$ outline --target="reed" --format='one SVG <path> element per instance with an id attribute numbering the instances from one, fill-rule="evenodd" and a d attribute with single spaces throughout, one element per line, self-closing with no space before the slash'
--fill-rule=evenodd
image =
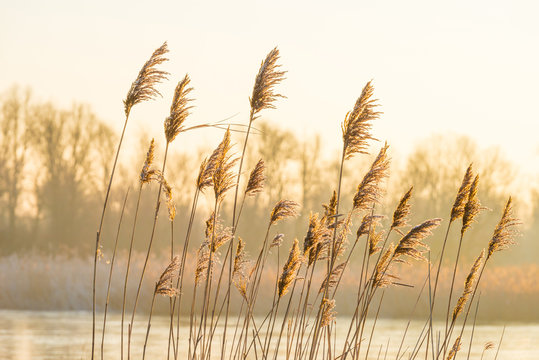
<path id="1" fill-rule="evenodd" d="M 252 125 L 265 109 L 274 109 L 277 98 L 285 97 L 276 91 L 286 72 L 280 70 L 279 51 L 275 48 L 269 52 L 259 69 L 250 99 L 250 111 L 240 155 L 234 154 L 231 127 L 220 122 L 187 127 L 185 123 L 191 111 L 190 78 L 186 74 L 175 88 L 169 114 L 164 123 L 165 151 L 160 169 L 154 169 L 155 141 L 151 142 L 140 174 L 123 289 L 121 355 L 123 359 L 124 321 L 127 296 L 134 298 L 127 338 L 127 359 L 131 358 L 131 342 L 137 305 L 152 249 L 161 202 L 166 204 L 170 226 L 170 261 L 153 288 L 142 355 L 145 359 L 155 304 L 162 300 L 157 295 L 168 297 L 169 319 L 167 358 L 179 359 L 182 315 L 189 318 L 187 355 L 189 359 L 279 359 L 281 342 L 287 359 L 367 359 L 376 350 L 381 358 L 383 346 L 378 349 L 373 340 L 387 288 L 397 286 L 408 288 L 402 267 L 426 262 L 427 270 L 412 313 L 422 304 L 421 297 L 427 297 L 429 314 L 413 349 L 401 349 L 409 326 L 405 328 L 397 359 L 405 355 L 414 360 L 423 349 L 426 359 L 454 359 L 462 347 L 464 327 L 489 258 L 513 243 L 520 222 L 512 216 L 512 201 L 510 197 L 489 243 L 472 264 L 455 305 L 452 300 L 463 239 L 483 208 L 477 197 L 479 178 L 469 165 L 450 210 L 441 251 L 434 255 L 427 240 L 442 223 L 442 219 L 434 217 L 411 227 L 413 185 L 403 194 L 392 213 L 384 214 L 385 181 L 390 175 L 389 145 L 384 143 L 358 185 L 347 209 L 344 204 L 343 173 L 351 158 L 368 152 L 374 137 L 371 133 L 373 123 L 381 116 L 372 83 L 368 82 L 341 125 L 343 143 L 338 164 L 335 187 L 322 213 L 309 212 L 303 242 L 293 239 L 286 261 L 281 265 L 280 247 L 285 243 L 285 234 L 271 234 L 280 222 L 299 217 L 300 204 L 290 199 L 278 199 L 269 213 L 265 231 L 254 239 L 240 234 L 239 224 L 245 202 L 265 195 L 267 168 L 263 158 L 258 161 L 242 186 L 243 166 Z M 203 160 L 194 179 L 194 194 L 188 213 L 176 212 L 173 190 L 165 176 L 169 146 L 181 132 L 210 126 L 225 130 L 222 140 L 211 154 Z M 136 292 L 128 295 L 128 281 L 143 185 L 156 181 L 158 186 L 151 231 Z M 462 222 L 449 290 L 445 329 L 434 332 L 433 315 L 441 279 L 440 275 L 452 224 L 461 218 Z M 124 102 L 126 120 L 133 105 L 159 94 L 153 86 L 168 74 L 154 68 L 165 60 L 166 43 L 144 67 Z M 342 280 L 351 267 L 360 269 L 353 278 L 357 292 L 350 296 L 354 310 L 348 324 L 346 337 L 337 343 L 337 295 L 342 289 Z M 211 214 L 205 219 L 205 231 L 195 253 L 189 251 L 197 218 L 197 210 L 202 195 L 212 199 Z M 102 357 L 105 337 L 106 315 L 117 244 L 116 238 L 108 280 L 101 348 Z M 182 244 L 177 245 L 176 218 L 183 216 L 188 219 Z M 453 340 L 453 332 L 460 317 L 464 317 L 460 331 Z M 230 312 L 232 299 L 238 299 L 235 313 Z M 186 289 L 192 290 L 191 300 L 183 295 Z M 187 263 L 196 264 L 190 275 Z M 245 248 L 255 249 L 252 259 Z M 267 314 L 263 319 L 255 317 L 256 313 Z M 468 348 L 468 355 L 472 349 L 473 333 Z M 118 237 L 123 216 L 120 216 L 117 233 Z M 479 306 L 477 300 L 473 329 Z M 353 264 L 360 257 L 361 265 Z M 483 353 L 493 346 L 483 347 Z"/>
<path id="2" fill-rule="evenodd" d="M 94 257 L 93 282 L 92 289 L 92 342 L 91 359 L 94 360 L 95 336 L 96 298 L 95 294 L 96 290 L 96 277 L 98 252 L 100 247 L 101 235 L 106 211 L 109 200 L 109 197 L 118 161 L 119 154 L 121 149 L 129 117 L 131 111 L 133 106 L 141 102 L 153 99 L 161 93 L 154 87 L 159 83 L 167 78 L 168 73 L 157 68 L 158 65 L 169 60 L 165 56 L 168 50 L 166 41 L 162 46 L 155 50 L 149 60 L 143 66 L 136 79 L 132 84 L 124 101 L 124 105 L 125 119 L 121 134 L 114 159 L 106 192 L 96 238 L 96 243 Z"/>

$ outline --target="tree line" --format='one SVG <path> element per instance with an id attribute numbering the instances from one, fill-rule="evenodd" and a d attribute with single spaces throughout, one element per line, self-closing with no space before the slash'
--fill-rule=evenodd
<path id="1" fill-rule="evenodd" d="M 74 104 L 66 110 L 53 104 L 35 101 L 30 91 L 13 87 L 0 96 L 0 224 L 0 242 L 3 255 L 21 251 L 60 252 L 83 256 L 90 255 L 118 134 L 94 114 L 88 105 Z M 468 165 L 472 162 L 480 174 L 479 197 L 483 205 L 493 211 L 484 211 L 479 218 L 480 224 L 472 229 L 471 240 L 463 245 L 464 256 L 478 253 L 490 236 L 509 190 L 516 190 L 515 201 L 528 204 L 520 208 L 527 213 L 519 246 L 500 261 L 538 262 L 533 253 L 539 250 L 537 235 L 539 228 L 539 191 L 536 184 L 519 183 L 519 170 L 497 149 L 480 149 L 472 139 L 465 137 L 436 135 L 414 145 L 413 151 L 404 158 L 395 155 L 384 201 L 374 212 L 387 216 L 386 225 L 400 197 L 413 185 L 413 224 L 435 216 L 446 218 L 459 184 Z M 323 212 L 322 204 L 329 202 L 338 172 L 338 157 L 323 147 L 321 135 L 303 138 L 266 120 L 259 125 L 256 145 L 248 150 L 246 169 L 252 169 L 260 158 L 266 164 L 266 183 L 264 192 L 254 201 L 247 201 L 238 232 L 247 245 L 258 242 L 258 228 L 266 222 L 273 204 L 283 198 L 293 199 L 302 204 L 302 216 L 296 223 L 283 225 L 282 231 L 288 242 L 305 236 L 310 211 Z M 189 212 L 200 161 L 212 151 L 206 148 L 195 151 L 181 150 L 171 154 L 169 181 L 173 186 L 174 201 L 179 214 Z M 139 150 L 129 163 L 123 163 L 113 185 L 112 200 L 103 238 L 105 257 L 114 237 L 126 189 L 136 186 L 146 151 Z M 343 175 L 343 206 L 350 206 L 354 192 L 372 160 L 372 155 L 353 159 L 354 163 Z M 140 221 L 137 248 L 142 249 L 151 224 L 155 189 L 151 186 L 144 190 L 142 200 Z M 128 198 L 120 234 L 120 247 L 126 249 L 135 205 L 134 200 Z M 158 226 L 156 249 L 167 249 L 170 227 L 164 219 Z M 203 222 L 209 215 L 209 206 L 206 213 L 200 213 L 195 232 L 203 236 Z M 188 217 L 178 216 L 175 233 L 182 234 Z M 435 252 L 440 246 L 442 234 L 436 234 L 430 244 Z M 142 138 L 142 150 L 149 145 L 150 139 Z M 210 203 L 213 194 L 205 194 Z M 377 154 L 377 148 L 370 153 Z"/>

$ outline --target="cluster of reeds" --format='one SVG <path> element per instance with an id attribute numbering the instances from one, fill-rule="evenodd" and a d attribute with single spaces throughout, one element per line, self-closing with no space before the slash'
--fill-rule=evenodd
<path id="1" fill-rule="evenodd" d="M 413 192 L 413 186 L 403 195 L 391 217 L 390 225 L 383 229 L 384 218 L 379 208 L 384 192 L 384 182 L 389 176 L 390 160 L 385 143 L 359 183 L 348 210 L 341 202 L 342 173 L 349 159 L 360 154 L 366 154 L 374 138 L 371 133 L 372 124 L 380 117 L 372 83 L 368 82 L 342 124 L 342 152 L 334 191 L 321 213 L 311 212 L 303 242 L 295 238 L 283 263 L 281 253 L 284 235 L 270 235 L 276 224 L 299 216 L 300 204 L 288 199 L 278 201 L 265 219 L 259 219 L 267 228 L 252 259 L 245 251 L 245 242 L 238 233 L 244 203 L 264 190 L 265 172 L 264 160 L 260 160 L 245 179 L 243 165 L 252 125 L 264 110 L 274 108 L 276 99 L 284 97 L 275 90 L 286 73 L 280 70 L 279 51 L 275 47 L 262 62 L 250 98 L 250 115 L 240 134 L 245 137 L 239 155 L 234 151 L 230 127 L 226 128 L 223 139 L 202 163 L 193 184 L 195 190 L 185 237 L 179 243 L 174 230 L 175 211 L 173 190 L 166 180 L 166 162 L 169 146 L 180 133 L 195 128 L 211 126 L 222 127 L 219 123 L 185 127 L 191 108 L 190 79 L 187 75 L 179 82 L 174 93 L 169 116 L 164 120 L 165 148 L 162 166 L 158 169 L 153 162 L 155 147 L 152 139 L 140 174 L 123 291 L 123 304 L 121 316 L 121 359 L 131 359 L 131 342 L 138 301 L 152 248 L 161 202 L 165 199 L 170 225 L 170 262 L 156 282 L 150 307 L 143 353 L 144 359 L 150 331 L 154 303 L 164 297 L 169 302 L 170 320 L 167 359 L 180 357 L 180 338 L 188 338 L 188 349 L 181 349 L 190 359 L 301 358 L 312 359 L 367 359 L 385 289 L 391 286 L 410 286 L 399 282 L 400 264 L 427 263 L 427 272 L 421 293 L 428 291 L 429 316 L 414 348 L 404 352 L 402 345 L 407 335 L 406 326 L 397 357 L 416 358 L 424 350 L 425 357 L 454 359 L 464 343 L 463 333 L 473 302 L 476 297 L 483 272 L 493 254 L 512 244 L 518 222 L 512 215 L 512 202 L 510 197 L 491 239 L 471 267 L 460 297 L 455 301 L 453 293 L 463 238 L 483 208 L 477 198 L 479 178 L 469 165 L 450 211 L 446 234 L 441 252 L 433 262 L 427 239 L 443 221 L 439 218 L 428 219 L 412 227 L 408 226 Z M 135 239 L 141 193 L 150 182 L 158 183 L 152 231 L 146 243 L 147 249 L 136 293 L 128 295 L 134 300 L 132 309 L 127 309 L 126 302 L 132 252 Z M 168 74 L 157 67 L 166 60 L 167 47 L 165 43 L 152 54 L 133 83 L 125 100 L 126 124 L 133 105 L 160 95 L 155 86 Z M 338 306 L 335 297 L 352 257 L 357 251 L 362 270 L 356 275 L 355 310 L 349 318 L 340 318 L 348 330 L 338 346 L 335 338 Z M 461 218 L 462 223 L 448 300 L 437 298 L 438 279 L 451 229 Z M 196 252 L 188 252 L 201 194 L 213 198 L 213 211 L 205 223 L 205 230 Z M 274 264 L 279 271 L 268 276 L 275 280 L 270 308 L 261 308 L 259 297 L 262 280 Z M 99 253 L 102 228 L 117 160 L 123 137 L 123 132 L 116 154 L 97 235 L 95 261 Z M 440 301 L 447 306 L 445 329 L 434 329 L 432 316 L 434 308 Z M 117 234 L 110 269 L 101 340 L 101 359 L 105 340 L 108 301 L 118 238 Z M 94 287 L 92 360 L 94 356 L 96 325 L 95 285 L 96 280 L 94 266 Z M 188 257 L 196 258 L 196 273 L 185 275 L 185 267 Z M 183 299 L 186 286 L 193 286 L 192 299 Z M 223 216 L 225 201 L 232 205 L 231 216 Z M 231 299 L 239 294 L 240 304 L 231 311 Z M 182 301 L 189 303 L 190 313 L 182 313 Z M 374 317 L 374 323 L 367 325 L 368 317 Z M 125 314 L 130 314 L 130 320 L 126 325 Z M 225 223 L 224 218 L 231 218 L 230 224 Z M 129 195 L 126 191 L 124 206 Z M 123 211 L 117 233 L 122 223 Z"/>

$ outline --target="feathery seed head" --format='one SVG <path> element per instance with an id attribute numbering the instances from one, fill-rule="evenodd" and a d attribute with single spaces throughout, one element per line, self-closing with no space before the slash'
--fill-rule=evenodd
<path id="1" fill-rule="evenodd" d="M 515 243 L 514 238 L 519 232 L 515 227 L 521 224 L 520 220 L 513 218 L 512 198 L 510 196 L 507 202 L 502 216 L 494 231 L 493 235 L 489 243 L 488 250 L 487 260 L 492 256 L 494 252 L 500 251 L 506 249 L 511 245 Z"/>
<path id="2" fill-rule="evenodd" d="M 353 210 L 366 210 L 372 203 L 379 203 L 381 196 L 382 196 L 381 181 L 389 176 L 389 159 L 386 154 L 388 147 L 387 142 L 382 148 L 371 166 L 370 170 L 365 175 L 362 181 L 358 186 L 356 193 L 353 200 Z"/>
<path id="3" fill-rule="evenodd" d="M 195 271 L 195 286 L 197 286 L 206 278 L 209 264 L 210 253 L 206 242 L 204 242 L 197 251 L 197 259 Z M 212 265 L 216 262 L 212 262 Z"/>
<path id="4" fill-rule="evenodd" d="M 248 281 L 248 277 L 246 271 L 248 265 L 248 261 L 246 259 L 246 253 L 244 249 L 245 246 L 243 241 L 240 236 L 239 239 L 235 257 L 234 259 L 233 274 L 233 280 L 234 284 L 242 296 L 246 297 L 246 290 Z"/>
<path id="5" fill-rule="evenodd" d="M 284 238 L 284 234 L 280 233 L 281 234 L 277 234 L 273 239 L 270 245 L 270 248 L 276 247 L 280 247 L 282 243 Z"/>
<path id="6" fill-rule="evenodd" d="M 167 210 L 168 208 L 169 220 L 173 221 L 176 215 L 176 209 L 172 194 L 172 188 L 165 178 L 161 175 L 161 180 L 166 200 Z"/>
<path id="7" fill-rule="evenodd" d="M 376 226 L 376 224 L 378 224 L 380 220 L 384 218 L 384 216 L 382 215 L 372 215 L 368 214 L 363 217 L 361 224 L 358 229 L 356 233 L 356 235 L 358 238 L 363 235 L 369 234 L 369 229 L 371 229 L 371 226 Z"/>
<path id="8" fill-rule="evenodd" d="M 165 134 L 167 143 L 171 143 L 177 135 L 177 134 L 181 132 L 183 124 L 189 114 L 189 110 L 193 107 L 187 105 L 193 100 L 186 97 L 194 89 L 188 86 L 191 80 L 187 74 L 185 77 L 177 84 L 174 95 L 172 104 L 170 110 L 170 114 L 166 119 L 164 123 Z"/>
<path id="9" fill-rule="evenodd" d="M 368 140 L 375 140 L 370 133 L 372 126 L 372 121 L 379 118 L 381 112 L 376 112 L 375 109 L 378 106 L 375 99 L 372 99 L 374 89 L 370 80 L 365 86 L 360 97 L 358 98 L 352 111 L 347 114 L 344 121 L 341 126 L 343 134 L 343 146 L 345 159 L 350 159 L 355 153 L 366 153 L 367 143 Z"/>
<path id="10" fill-rule="evenodd" d="M 283 270 L 279 279 L 278 284 L 278 294 L 279 298 L 286 294 L 290 285 L 294 280 L 301 265 L 302 258 L 300 253 L 297 239 L 295 239 L 292 247 L 289 253 L 288 259 L 283 267 Z"/>
<path id="11" fill-rule="evenodd" d="M 265 167 L 264 160 L 260 159 L 251 173 L 248 182 L 245 192 L 245 196 L 253 196 L 259 193 L 263 190 L 265 179 L 264 170 L 265 172 Z"/>
<path id="12" fill-rule="evenodd" d="M 337 192 L 334 190 L 328 204 L 324 204 L 322 205 L 325 211 L 325 212 L 324 216 L 322 220 L 325 222 L 333 222 L 331 218 L 336 215 L 337 196 Z"/>
<path id="13" fill-rule="evenodd" d="M 149 183 L 150 182 L 152 177 L 155 173 L 155 170 L 152 170 L 151 168 L 154 158 L 154 154 L 155 146 L 154 139 L 152 138 L 146 157 L 143 167 L 140 174 L 140 180 L 141 184 Z"/>
<path id="14" fill-rule="evenodd" d="M 464 289 L 462 295 L 458 300 L 456 305 L 453 311 L 452 317 L 452 321 L 455 321 L 458 316 L 462 311 L 468 300 L 473 291 L 473 286 L 482 263 L 485 255 L 485 250 L 483 249 L 479 257 L 475 261 L 465 281 Z"/>
<path id="15" fill-rule="evenodd" d="M 376 223 L 375 223 L 371 226 L 370 231 L 370 233 L 368 238 L 369 242 L 369 255 L 373 255 L 381 250 L 381 247 L 377 246 L 382 240 L 383 234 L 384 236 L 384 232 L 382 229 L 380 232 L 376 232 Z"/>
<path id="16" fill-rule="evenodd" d="M 410 213 L 411 206 L 409 202 L 412 196 L 413 186 L 403 195 L 393 215 L 393 220 L 391 228 L 402 234 L 399 228 L 403 227 L 407 225 L 408 217 Z"/>
<path id="17" fill-rule="evenodd" d="M 393 256 L 397 262 L 407 262 L 400 257 L 405 256 L 418 260 L 426 260 L 424 256 L 422 255 L 425 250 L 428 250 L 428 246 L 421 241 L 432 234 L 432 230 L 439 226 L 441 219 L 435 218 L 426 221 L 414 227 L 405 235 L 400 240 L 396 248 Z"/>
<path id="18" fill-rule="evenodd" d="M 466 202 L 472 181 L 473 175 L 472 168 L 472 164 L 470 164 L 467 169 L 457 194 L 451 211 L 450 222 L 452 222 L 463 216 Z"/>
<path id="19" fill-rule="evenodd" d="M 230 152 L 232 146 L 230 142 L 230 129 L 228 128 L 221 143 L 218 148 L 219 152 L 216 157 L 215 164 L 215 169 L 212 175 L 212 179 L 215 196 L 218 202 L 222 202 L 227 191 L 235 185 L 234 174 L 232 169 L 238 160 L 237 158 L 232 158 Z"/>
<path id="20" fill-rule="evenodd" d="M 167 296 L 172 297 L 176 295 L 178 291 L 177 289 L 172 287 L 172 281 L 179 268 L 180 258 L 179 256 L 175 256 L 170 264 L 169 264 L 161 275 L 156 285 L 155 289 L 155 293 L 158 294 Z"/>
<path id="21" fill-rule="evenodd" d="M 468 198 L 466 203 L 464 207 L 463 222 L 461 230 L 462 236 L 468 228 L 469 229 L 475 218 L 479 213 L 481 209 L 481 205 L 477 197 L 478 183 L 479 179 L 479 175 L 476 175 L 470 187 L 468 194 Z"/>
<path id="22" fill-rule="evenodd" d="M 156 66 L 168 60 L 164 55 L 168 52 L 167 42 L 165 42 L 162 46 L 155 50 L 150 58 L 143 66 L 136 79 L 132 84 L 124 101 L 124 109 L 126 116 L 129 116 L 130 111 L 133 106 L 143 101 L 150 100 L 162 94 L 155 88 L 156 84 L 167 78 L 168 72 L 163 71 L 156 69 Z"/>
<path id="23" fill-rule="evenodd" d="M 270 215 L 270 225 L 273 225 L 279 221 L 291 217 L 296 217 L 299 215 L 298 211 L 299 205 L 297 202 L 290 200 L 280 200 L 274 207 Z"/>
<path id="24" fill-rule="evenodd" d="M 337 266 L 328 274 L 326 274 L 326 276 L 323 281 L 319 290 L 319 293 L 322 293 L 326 288 L 329 289 L 333 288 L 337 283 L 343 271 L 346 266 L 347 262 L 343 262 Z"/>
<path id="25" fill-rule="evenodd" d="M 446 359 L 447 360 L 451 360 L 455 357 L 457 352 L 460 350 L 461 346 L 461 340 L 460 336 L 456 338 L 455 342 Z"/>
<path id="26" fill-rule="evenodd" d="M 276 63 L 279 59 L 279 50 L 276 48 L 270 51 L 262 63 L 255 80 L 252 95 L 249 100 L 251 108 L 251 121 L 254 121 L 258 117 L 258 113 L 264 109 L 275 108 L 273 104 L 277 98 L 284 98 L 284 96 L 274 92 L 274 87 L 280 83 L 284 78 L 285 71 L 278 71 L 281 66 Z"/>
<path id="27" fill-rule="evenodd" d="M 322 311 L 320 326 L 320 327 L 324 327 L 329 325 L 335 320 L 336 312 L 334 311 L 335 305 L 335 301 L 334 299 L 330 300 L 326 298 L 324 298 L 321 303 Z"/>
<path id="28" fill-rule="evenodd" d="M 213 175 L 217 166 L 218 160 L 223 152 L 224 148 L 228 143 L 224 141 L 222 141 L 213 152 L 209 159 L 205 159 L 202 163 L 200 167 L 199 174 L 197 178 L 197 187 L 199 191 L 203 192 L 205 188 L 212 186 L 213 182 Z"/>
<path id="29" fill-rule="evenodd" d="M 394 251 L 394 245 L 390 244 L 387 250 L 383 254 L 377 263 L 375 267 L 375 271 L 373 279 L 373 287 L 377 287 L 379 288 L 386 287 L 391 284 L 391 280 L 397 278 L 396 276 L 389 273 L 389 269 L 393 255 Z"/>

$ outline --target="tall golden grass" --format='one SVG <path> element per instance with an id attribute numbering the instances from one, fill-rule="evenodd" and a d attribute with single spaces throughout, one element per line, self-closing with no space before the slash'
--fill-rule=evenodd
<path id="1" fill-rule="evenodd" d="M 473 304 L 488 261 L 497 252 L 512 244 L 519 221 L 512 216 L 512 199 L 508 200 L 491 239 L 485 239 L 485 248 L 473 264 L 465 280 L 461 296 L 454 302 L 453 293 L 461 290 L 456 279 L 463 275 L 459 262 L 461 245 L 469 228 L 480 221 L 479 214 L 482 207 L 477 196 L 479 177 L 470 165 L 448 211 L 447 231 L 440 254 L 432 254 L 427 240 L 444 220 L 434 216 L 410 228 L 407 221 L 411 213 L 412 188 L 403 195 L 392 215 L 391 227 L 382 229 L 380 203 L 384 195 L 383 184 L 389 176 L 390 165 L 389 146 L 385 143 L 358 185 L 348 210 L 342 200 L 343 172 L 352 157 L 367 154 L 375 138 L 371 132 L 373 122 L 381 117 L 372 82 L 368 82 L 342 123 L 342 149 L 337 174 L 322 174 L 335 177 L 335 188 L 321 214 L 311 212 L 307 233 L 302 244 L 295 238 L 290 249 L 281 250 L 283 235 L 271 236 L 272 231 L 280 221 L 291 221 L 299 215 L 300 205 L 291 199 L 278 200 L 265 219 L 259 219 L 261 232 L 257 250 L 250 259 L 238 231 L 244 202 L 264 191 L 265 168 L 263 159 L 258 162 L 248 178 L 244 177 L 243 166 L 252 125 L 266 109 L 275 109 L 278 98 L 285 98 L 275 90 L 284 79 L 279 62 L 279 49 L 273 48 L 260 65 L 249 102 L 250 112 L 245 126 L 243 144 L 238 156 L 228 126 L 221 142 L 202 163 L 198 174 L 193 174 L 195 190 L 190 213 L 185 237 L 178 247 L 173 224 L 175 219 L 174 194 L 165 177 L 169 146 L 182 132 L 212 124 L 186 127 L 191 109 L 191 80 L 187 75 L 179 81 L 174 93 L 169 116 L 164 120 L 165 150 L 160 169 L 153 164 L 155 145 L 153 139 L 141 171 L 123 287 L 121 333 L 121 359 L 131 359 L 131 337 L 144 280 L 150 259 L 163 195 L 166 202 L 171 225 L 170 256 L 153 289 L 143 352 L 144 357 L 151 327 L 154 304 L 161 301 L 159 294 L 168 299 L 170 320 L 167 359 L 179 357 L 180 324 L 188 329 L 188 358 L 193 359 L 211 359 L 279 358 L 283 352 L 288 359 L 357 359 L 368 356 L 386 288 L 398 286 L 411 287 L 406 276 L 410 267 L 422 262 L 428 264 L 419 296 L 427 299 L 428 312 L 424 327 L 413 348 L 399 354 L 411 358 L 453 359 L 466 341 L 463 334 Z M 151 235 L 146 241 L 147 248 L 135 292 L 128 286 L 133 243 L 138 236 L 136 228 L 140 198 L 144 184 L 158 183 Z M 155 87 L 168 73 L 157 69 L 165 60 L 165 44 L 154 52 L 133 83 L 124 102 L 126 121 L 134 105 L 160 94 Z M 339 293 L 346 285 L 342 281 L 346 272 L 353 268 L 355 275 L 353 279 L 352 314 L 344 326 L 349 330 L 338 349 L 335 340 Z M 93 297 L 92 359 L 94 359 L 96 302 L 96 271 L 101 232 L 114 172 L 123 137 L 122 132 L 110 178 L 97 235 L 94 263 Z M 447 277 L 440 269 L 451 230 L 461 218 L 462 222 L 452 273 Z M 196 214 L 199 198 L 210 189 L 213 193 L 213 211 L 208 219 L 199 219 Z M 194 222 L 205 221 L 205 234 L 195 253 L 188 252 Z M 432 318 L 437 306 L 447 304 L 445 329 L 434 329 Z M 116 262 L 112 261 L 107 285 L 107 305 L 111 286 L 110 280 Z M 101 350 L 106 339 L 106 311 L 102 331 Z M 447 286 L 447 299 L 441 299 L 437 290 Z M 360 266 L 349 266 L 353 255 L 360 258 Z M 224 220 L 229 210 L 233 214 L 228 225 Z M 373 315 L 375 319 L 372 325 L 365 320 Z M 255 312 L 266 314 L 263 318 L 255 318 Z M 129 324 L 123 323 L 126 313 L 130 316 Z M 238 301 L 231 312 L 231 299 Z M 435 332 L 441 335 L 435 344 Z M 128 308 L 127 297 L 133 300 Z M 356 229 L 354 223 L 361 219 Z"/>

